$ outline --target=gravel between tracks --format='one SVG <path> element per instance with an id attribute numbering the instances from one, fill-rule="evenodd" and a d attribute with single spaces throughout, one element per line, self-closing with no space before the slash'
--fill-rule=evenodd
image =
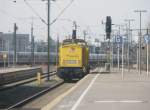
<path id="1" fill-rule="evenodd" d="M 55 84 L 60 80 L 58 79 L 52 79 L 51 81 L 47 82 L 46 83 L 43 79 L 43 84 L 39 85 L 38 86 L 37 81 L 22 85 L 21 85 L 17 87 L 15 87 L 11 89 L 9 89 L 5 91 L 0 91 L 0 109 L 4 109 L 8 108 L 8 107 L 13 105 L 22 100 L 23 100 L 28 97 L 35 94 L 36 93 L 41 91 L 53 85 L 54 84 Z"/>

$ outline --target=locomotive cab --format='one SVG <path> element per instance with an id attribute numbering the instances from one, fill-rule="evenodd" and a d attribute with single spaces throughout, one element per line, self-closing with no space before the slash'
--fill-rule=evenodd
<path id="1" fill-rule="evenodd" d="M 81 78 L 86 75 L 89 71 L 88 58 L 89 60 L 89 50 L 87 44 L 84 40 L 80 39 L 68 39 L 64 40 L 62 44 L 59 48 L 59 63 L 57 71 L 58 69 L 58 76 L 63 79 L 68 80 L 68 79 L 70 80 L 78 78 Z"/>

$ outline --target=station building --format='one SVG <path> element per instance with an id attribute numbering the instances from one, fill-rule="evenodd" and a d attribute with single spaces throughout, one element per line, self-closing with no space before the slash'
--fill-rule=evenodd
<path id="1" fill-rule="evenodd" d="M 13 51 L 14 49 L 14 37 L 13 33 L 6 33 L 0 32 L 0 51 Z M 29 40 L 29 34 L 17 34 L 16 37 L 16 44 L 17 52 L 25 52 L 29 50 L 30 43 Z"/>

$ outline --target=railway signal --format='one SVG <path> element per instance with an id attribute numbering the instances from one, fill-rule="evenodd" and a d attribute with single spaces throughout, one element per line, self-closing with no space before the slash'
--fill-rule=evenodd
<path id="1" fill-rule="evenodd" d="M 106 19 L 106 39 L 110 39 L 111 32 L 112 30 L 111 29 L 112 21 L 110 16 L 107 16 Z"/>
<path id="2" fill-rule="evenodd" d="M 107 16 L 106 19 L 106 31 L 105 29 L 106 33 L 106 39 L 108 39 L 108 44 L 107 57 L 107 62 L 109 62 L 104 65 L 107 67 L 106 71 L 110 71 L 110 55 L 111 57 L 110 52 L 111 54 L 110 50 L 111 52 L 110 47 L 110 41 L 111 37 L 110 39 L 111 33 L 112 29 L 111 31 L 112 25 L 111 27 L 112 23 L 111 16 Z"/>

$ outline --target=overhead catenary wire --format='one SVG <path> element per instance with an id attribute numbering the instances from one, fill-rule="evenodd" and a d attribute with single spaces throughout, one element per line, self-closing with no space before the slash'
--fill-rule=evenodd
<path id="1" fill-rule="evenodd" d="M 68 5 L 63 8 L 65 9 L 62 9 L 62 10 L 58 15 L 50 24 L 51 25 L 55 23 L 66 10 L 71 6 L 74 1 L 75 0 L 71 0 L 71 3 L 70 1 Z M 39 17 L 39 18 L 43 23 L 47 25 L 46 21 L 38 14 L 35 10 L 27 1 L 28 0 L 24 0 L 24 1 L 26 4 L 37 17 Z"/>
<path id="2" fill-rule="evenodd" d="M 50 25 L 54 24 L 65 11 L 70 7 L 74 0 L 71 0 L 62 10 L 58 15 L 50 24 Z M 15 15 L 10 14 L 4 10 L 1 10 L 0 8 L 0 12 L 3 14 L 4 14 L 12 19 L 17 20 L 18 20 L 24 23 L 27 22 L 25 23 L 32 24 L 28 22 L 27 21 L 14 16 Z M 28 1 L 27 3 L 27 0 L 23 0 L 25 3 L 32 11 L 43 23 L 47 25 L 46 21 L 41 17 L 31 5 Z M 26 22 L 24 22 L 24 21 L 25 21 Z"/>
<path id="3" fill-rule="evenodd" d="M 47 25 L 46 21 L 38 14 L 35 10 L 27 1 L 28 0 L 24 0 L 24 1 L 26 4 L 32 11 L 43 23 Z"/>
<path id="4" fill-rule="evenodd" d="M 0 9 L 0 11 L 3 15 L 4 14 L 9 17 L 14 19 L 18 20 L 18 18 L 10 14 L 6 11 L 2 9 Z"/>
<path id="5" fill-rule="evenodd" d="M 71 0 L 71 2 L 63 9 L 62 10 L 58 15 L 50 24 L 51 25 L 55 23 L 66 10 L 71 6 L 74 1 L 75 0 Z"/>

